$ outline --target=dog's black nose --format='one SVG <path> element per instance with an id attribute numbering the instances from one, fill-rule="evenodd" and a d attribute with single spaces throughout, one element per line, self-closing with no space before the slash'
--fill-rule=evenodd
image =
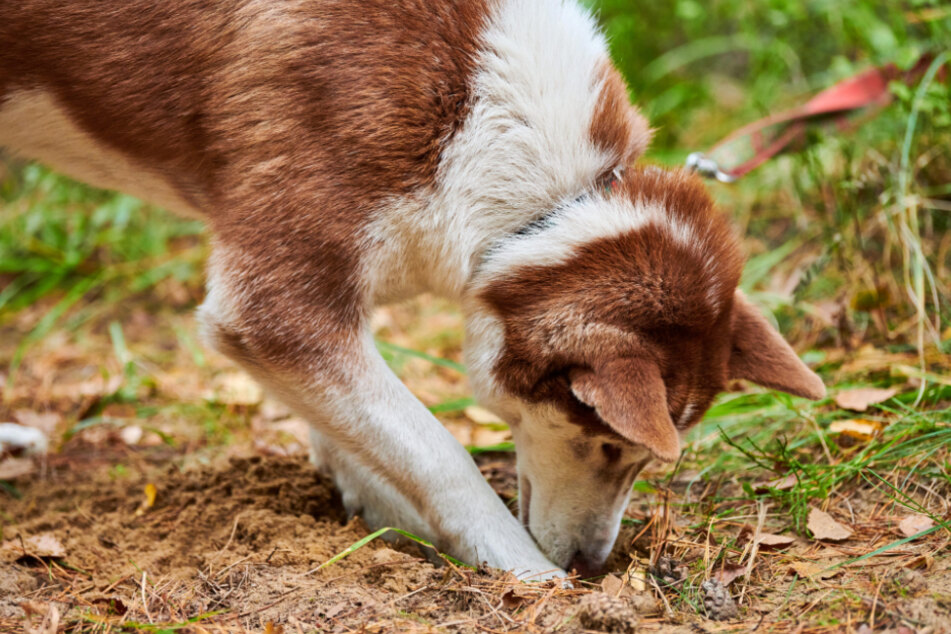
<path id="1" fill-rule="evenodd" d="M 602 571 L 603 563 L 595 561 L 587 556 L 579 550 L 575 554 L 571 559 L 567 567 L 568 572 L 574 571 L 583 579 L 594 577 L 599 575 Z"/>

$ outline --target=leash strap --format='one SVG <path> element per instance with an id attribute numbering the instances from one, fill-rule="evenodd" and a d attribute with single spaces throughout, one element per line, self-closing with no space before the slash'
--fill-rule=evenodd
<path id="1" fill-rule="evenodd" d="M 842 130 L 848 127 L 847 116 L 854 111 L 869 107 L 883 107 L 893 99 L 888 87 L 891 81 L 899 79 L 910 85 L 919 81 L 933 60 L 933 55 L 924 54 L 911 69 L 903 73 L 895 64 L 872 68 L 825 89 L 801 106 L 772 115 L 743 126 L 720 141 L 707 153 L 695 152 L 688 155 L 686 167 L 705 177 L 728 183 L 735 181 L 783 151 L 793 142 L 802 138 L 809 124 L 832 119 Z"/>

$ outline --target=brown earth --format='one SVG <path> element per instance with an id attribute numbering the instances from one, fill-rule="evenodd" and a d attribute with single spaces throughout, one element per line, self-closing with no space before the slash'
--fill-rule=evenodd
<path id="1" fill-rule="evenodd" d="M 347 520 L 331 482 L 319 475 L 302 456 L 279 457 L 255 455 L 209 457 L 206 453 L 179 454 L 163 446 L 132 452 L 118 444 L 92 451 L 74 438 L 61 453 L 50 455 L 44 476 L 13 481 L 18 500 L 1 491 L 4 546 L 0 550 L 0 632 L 53 633 L 50 616 L 59 617 L 59 631 L 248 632 L 451 631 L 455 632 L 708 631 L 792 631 L 802 610 L 811 611 L 809 631 L 859 631 L 835 618 L 827 628 L 816 622 L 833 588 L 856 588 L 855 604 L 879 615 L 875 631 L 908 632 L 900 623 L 915 622 L 920 633 L 951 632 L 947 595 L 951 574 L 946 558 L 921 567 L 898 562 L 796 582 L 788 573 L 789 561 L 814 560 L 815 545 L 799 542 L 784 553 L 762 551 L 756 571 L 761 583 L 737 593 L 742 613 L 725 624 L 706 619 L 690 607 L 698 598 L 673 588 L 663 591 L 646 576 L 619 581 L 636 557 L 643 563 L 662 538 L 656 528 L 624 527 L 609 566 L 617 576 L 596 584 L 577 582 L 570 590 L 551 583 L 526 585 L 499 571 L 474 571 L 451 565 L 433 566 L 417 544 L 374 540 L 324 569 L 317 568 L 370 533 L 359 518 Z M 511 457 L 491 454 L 482 460 L 483 470 L 504 499 L 512 495 Z M 704 550 L 671 537 L 667 550 L 699 565 Z M 872 571 L 881 577 L 874 594 L 864 595 L 862 580 Z M 905 563 L 918 552 L 934 552 L 923 543 L 916 551 L 904 550 Z M 627 514 L 644 517 L 644 508 L 635 500 Z M 722 564 L 710 563 L 708 577 L 724 573 Z"/>
<path id="2" fill-rule="evenodd" d="M 5 546 L 0 555 L 0 632 L 22 627 L 24 609 L 42 611 L 52 605 L 73 631 L 109 630 L 108 624 L 138 629 L 149 623 L 178 624 L 201 615 L 192 631 L 274 631 L 281 625 L 288 631 L 408 631 L 412 630 L 491 631 L 547 631 L 561 624 L 560 632 L 580 631 L 577 595 L 589 590 L 566 590 L 551 584 L 528 586 L 497 572 L 476 572 L 451 566 L 433 567 L 412 543 L 395 550 L 379 539 L 320 571 L 314 569 L 369 533 L 359 518 L 347 521 L 334 488 L 301 457 L 232 457 L 207 466 L 145 466 L 139 474 L 122 476 L 59 456 L 44 479 L 22 487 L 20 500 L 4 499 Z M 26 539 L 37 536 L 53 537 L 66 553 L 61 557 L 46 557 Z M 623 601 L 622 614 L 631 624 L 637 620 L 634 605 L 657 607 L 651 600 L 637 602 Z M 156 486 L 154 504 L 148 508 L 146 486 Z M 597 615 L 585 614 L 585 624 L 597 623 Z"/>

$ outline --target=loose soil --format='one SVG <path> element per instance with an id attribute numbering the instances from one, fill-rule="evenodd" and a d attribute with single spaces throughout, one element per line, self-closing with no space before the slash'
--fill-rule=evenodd
<path id="1" fill-rule="evenodd" d="M 347 519 L 331 482 L 319 475 L 303 457 L 224 457 L 209 465 L 142 465 L 141 473 L 122 475 L 67 455 L 55 456 L 45 478 L 22 487 L 20 500 L 3 499 L 5 561 L 0 561 L 0 631 L 17 631 L 22 627 L 24 610 L 56 608 L 63 622 L 83 630 L 140 629 L 150 623 L 179 624 L 200 616 L 191 631 L 275 631 L 280 625 L 292 631 L 523 631 L 580 631 L 578 598 L 586 589 L 567 590 L 553 584 L 523 585 L 503 573 L 430 564 L 417 545 L 374 541 L 321 571 L 316 568 L 369 533 L 359 518 Z M 41 535 L 54 537 L 66 552 L 63 557 L 38 557 L 25 539 Z M 622 601 L 622 617 L 633 625 L 639 619 L 635 606 L 656 613 L 657 603 L 643 599 Z M 154 505 L 148 506 L 147 486 L 155 486 Z M 585 625 L 598 624 L 597 615 L 585 613 Z"/>
<path id="2" fill-rule="evenodd" d="M 775 581 L 750 587 L 743 615 L 727 624 L 708 620 L 677 600 L 676 589 L 662 590 L 646 577 L 638 593 L 622 576 L 636 556 L 643 560 L 658 537 L 626 525 L 608 566 L 617 576 L 598 584 L 577 583 L 570 589 L 554 583 L 526 585 L 499 571 L 473 571 L 448 564 L 433 566 L 417 544 L 372 541 L 339 562 L 317 568 L 370 533 L 359 518 L 348 519 L 331 482 L 317 473 L 304 457 L 172 455 L 161 447 L 121 458 L 132 467 L 119 473 L 111 466 L 121 460 L 108 452 L 83 453 L 79 444 L 51 457 L 44 477 L 16 483 L 19 500 L 2 493 L 5 546 L 0 551 L 0 632 L 54 632 L 38 624 L 53 613 L 59 618 L 59 631 L 310 632 L 395 632 L 412 631 L 509 632 L 746 631 L 758 625 L 761 632 L 795 630 L 797 611 L 810 610 L 813 624 L 829 589 L 857 583 L 868 571 L 798 581 L 786 575 L 787 555 L 762 553 L 760 576 Z M 896 566 L 881 577 L 876 596 L 857 596 L 858 604 L 873 603 L 882 631 L 908 633 L 902 623 L 914 622 L 922 632 L 951 632 L 945 600 L 951 578 L 946 560 L 921 571 L 912 566 Z M 483 470 L 504 499 L 511 493 L 510 459 L 496 455 L 483 459 Z M 62 551 L 55 557 L 33 545 L 39 536 Z M 804 631 L 854 631 L 837 619 L 832 626 Z M 678 557 L 688 552 L 671 545 Z M 840 614 L 843 606 L 828 606 Z"/>

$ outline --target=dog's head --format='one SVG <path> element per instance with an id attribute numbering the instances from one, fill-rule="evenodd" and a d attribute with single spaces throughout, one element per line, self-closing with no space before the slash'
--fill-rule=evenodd
<path id="1" fill-rule="evenodd" d="M 742 263 L 739 246 L 726 218 L 716 211 L 700 180 L 682 171 L 631 170 L 609 189 L 582 196 L 490 250 L 477 275 L 467 310 L 467 357 L 476 396 L 511 424 L 518 454 L 521 519 L 553 562 L 586 574 L 600 568 L 613 546 L 634 477 L 650 458 L 674 462 L 680 453 L 682 434 L 698 420 L 730 379 L 744 379 L 809 398 L 821 398 L 825 386 L 737 289 Z"/>

